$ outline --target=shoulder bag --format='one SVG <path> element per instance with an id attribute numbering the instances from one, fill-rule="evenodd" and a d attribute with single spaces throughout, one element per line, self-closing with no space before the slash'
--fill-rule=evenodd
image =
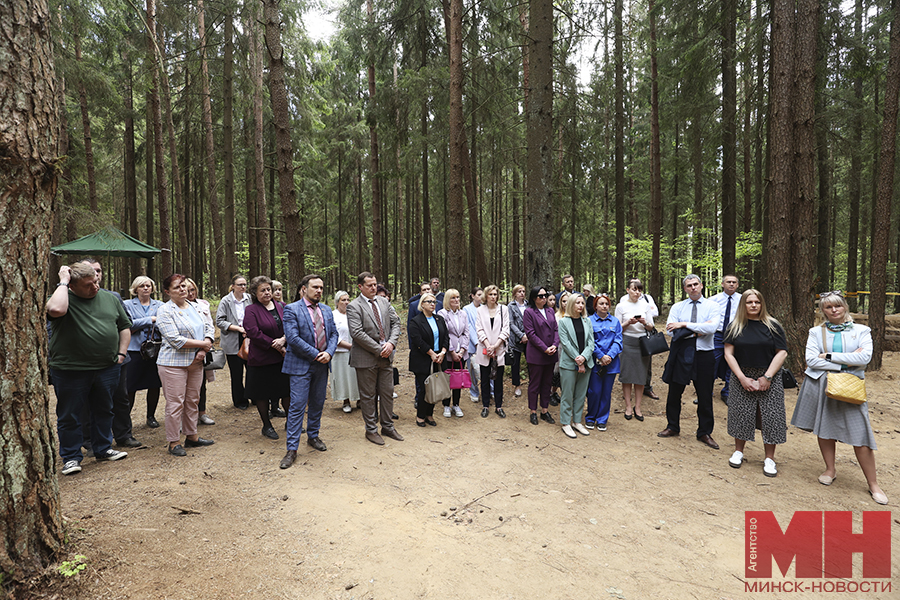
<path id="1" fill-rule="evenodd" d="M 436 404 L 443 400 L 451 397 L 451 390 L 447 374 L 440 370 L 431 374 L 425 381 L 425 401 L 431 404 Z"/>
<path id="2" fill-rule="evenodd" d="M 250 341 L 249 337 L 244 337 L 241 345 L 237 354 L 241 359 L 245 360 L 245 361 L 249 359 Z"/>
<path id="3" fill-rule="evenodd" d="M 825 374 L 827 378 L 826 392 L 826 396 L 833 399 L 844 402 L 857 405 L 865 403 L 867 399 L 865 384 L 865 380 L 852 373 L 846 372 L 829 372 Z M 822 330 L 823 349 L 827 354 L 826 328 L 823 323 Z"/>
<path id="4" fill-rule="evenodd" d="M 651 356 L 655 354 L 663 353 L 669 351 L 669 347 L 664 334 L 657 330 L 648 331 L 646 336 L 639 339 L 640 350 L 642 356 Z"/>
<path id="5" fill-rule="evenodd" d="M 143 342 L 140 347 L 140 351 L 142 359 L 149 362 L 156 362 L 161 346 L 161 335 L 154 324 L 151 329 L 148 339 Z"/>

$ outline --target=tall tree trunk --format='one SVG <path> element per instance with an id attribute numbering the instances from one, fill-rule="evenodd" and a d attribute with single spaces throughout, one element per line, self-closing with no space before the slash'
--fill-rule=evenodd
<path id="1" fill-rule="evenodd" d="M 553 162 L 552 149 L 553 69 L 552 58 L 553 36 L 553 3 L 549 0 L 529 0 L 529 29 L 530 35 L 529 54 L 530 80 L 528 108 L 526 112 L 526 131 L 527 159 L 529 175 L 527 185 L 526 231 L 527 239 L 526 254 L 527 276 L 532 285 L 551 286 L 554 267 L 554 254 L 552 244 L 547 243 L 548 236 L 552 236 L 553 215 L 552 206 L 552 192 Z"/>
<path id="2" fill-rule="evenodd" d="M 876 209 L 873 215 L 875 223 L 875 234 L 873 239 L 880 242 L 872 244 L 871 271 L 871 293 L 869 309 L 869 324 L 871 328 L 874 345 L 873 357 L 868 367 L 870 371 L 881 369 L 885 335 L 886 278 L 888 244 L 890 234 L 897 134 L 898 100 L 900 96 L 900 0 L 892 0 L 893 19 L 891 23 L 889 61 L 887 74 L 880 148 L 880 159 Z"/>
<path id="3" fill-rule="evenodd" d="M 615 183 L 615 205 L 616 241 L 614 289 L 621 290 L 625 288 L 626 277 L 625 268 L 625 178 L 624 149 L 625 123 L 624 100 L 625 86 L 624 75 L 623 0 L 615 0 L 614 7 L 614 60 L 615 64 L 614 91 Z"/>
<path id="4" fill-rule="evenodd" d="M 376 114 L 376 99 L 375 56 L 374 40 L 370 40 L 373 47 L 369 48 L 368 79 L 368 103 L 366 119 L 369 127 L 370 137 L 370 175 L 372 206 L 371 212 L 372 230 L 372 247 L 373 263 L 372 270 L 377 277 L 384 278 L 381 261 L 383 240 L 382 235 L 382 199 L 380 181 L 379 151 Z M 367 0 L 367 14 L 371 30 L 375 31 L 373 0 Z M 430 239 L 430 235 L 426 235 L 426 241 Z"/>
<path id="5" fill-rule="evenodd" d="M 175 270 L 183 273 L 189 264 L 188 236 L 185 221 L 185 211 L 177 149 L 177 145 L 171 99 L 171 88 L 166 70 L 161 68 L 161 86 L 164 114 L 166 121 L 168 148 L 170 156 L 172 185 L 176 211 L 175 219 L 178 229 L 178 238 L 179 247 L 178 260 L 173 262 Z M 159 64 L 164 65 L 164 57 L 160 49 L 158 57 Z"/>
<path id="6" fill-rule="evenodd" d="M 236 250 L 234 178 L 233 123 L 233 9 L 231 3 L 225 3 L 223 74 L 223 115 L 222 119 L 224 178 L 224 206 L 225 218 L 223 223 L 225 244 L 224 265 L 226 276 L 229 278 L 238 272 Z"/>
<path id="7" fill-rule="evenodd" d="M 281 24 L 279 9 L 279 0 L 265 0 L 265 10 L 266 46 L 269 56 L 269 83 L 276 142 L 276 166 L 278 178 L 282 220 L 285 231 L 289 272 L 289 282 L 294 285 L 301 281 L 305 273 L 304 240 L 296 198 L 296 192 L 293 176 L 294 169 L 289 106 L 284 71 L 284 54 L 280 36 Z"/>
<path id="8" fill-rule="evenodd" d="M 151 245 L 155 245 L 155 212 L 153 208 L 154 186 L 154 177 L 155 169 L 154 164 L 155 146 L 154 129 L 153 88 L 146 93 L 145 112 L 145 142 L 144 147 L 145 169 L 145 242 Z M 154 260 L 148 260 L 147 276 L 153 278 L 154 268 Z M 153 64 L 147 64 L 148 68 L 153 72 Z M 150 59 L 154 56 L 151 50 Z"/>
<path id="9" fill-rule="evenodd" d="M 153 126 L 157 198 L 160 226 L 160 244 L 162 249 L 160 266 L 163 276 L 167 276 L 173 272 L 173 260 L 171 248 L 168 196 L 168 184 L 166 180 L 162 128 L 162 111 L 159 97 L 160 83 L 160 71 L 164 69 L 161 60 L 161 54 L 158 48 L 156 34 L 156 9 L 155 0 L 147 0 L 147 21 L 149 49 L 151 53 L 153 62 L 152 77 L 152 85 L 150 96 Z"/>
<path id="10" fill-rule="evenodd" d="M 205 137 L 206 165 L 208 186 L 207 195 L 207 200 L 210 210 L 213 233 L 213 240 L 216 279 L 214 285 L 218 292 L 222 292 L 226 282 L 230 280 L 225 268 L 224 253 L 218 250 L 223 247 L 223 226 L 218 201 L 217 188 L 215 147 L 208 64 L 206 54 L 207 39 L 205 25 L 205 13 L 203 0 L 197 0 L 198 14 L 198 33 L 200 41 L 200 57 L 202 109 Z"/>
<path id="11" fill-rule="evenodd" d="M 57 177 L 58 99 L 49 24 L 50 20 L 47 2 L 7 2 L 0 4 L 0 23 L 4 23 L 0 42 L 0 71 L 4 83 L 0 87 L 0 167 L 0 227 L 5 245 L 0 257 L 0 334 L 4 356 L 14 360 L 0 360 L 0 387 L 3 391 L 0 406 L 0 455 L 4 467 L 0 471 L 0 496 L 2 503 L 0 570 L 4 575 L 4 587 L 24 582 L 45 570 L 54 561 L 64 542 L 56 466 L 57 442 L 51 428 L 44 302 L 48 294 L 45 286 L 51 274 L 47 272 Z"/>
<path id="12" fill-rule="evenodd" d="M 826 91 L 828 76 L 828 38 L 824 29 L 825 11 L 821 12 L 819 22 L 820 31 L 819 36 L 818 67 L 816 93 L 816 139 L 818 171 L 818 198 L 816 274 L 816 291 L 823 292 L 832 289 L 829 275 L 830 255 L 834 250 L 830 240 L 830 218 L 831 207 L 830 198 L 831 176 L 829 163 L 828 126 L 829 116 L 826 105 Z M 857 149 L 855 148 L 850 151 L 855 153 Z"/>
<path id="13" fill-rule="evenodd" d="M 852 52 L 854 98 L 851 122 L 851 138 L 850 149 L 851 157 L 849 189 L 849 224 L 847 254 L 847 272 L 846 289 L 850 292 L 858 292 L 858 272 L 860 217 L 860 207 L 862 203 L 862 147 L 864 102 L 863 95 L 863 70 L 865 66 L 865 52 L 862 42 L 862 15 L 863 11 L 862 0 L 857 0 L 854 16 L 854 35 L 856 48 Z M 851 311 L 855 311 L 858 305 L 855 294 L 847 298 Z"/>
<path id="14" fill-rule="evenodd" d="M 81 112 L 83 133 L 86 171 L 88 183 L 89 200 L 90 210 L 95 213 L 99 212 L 96 185 L 96 179 L 92 141 L 91 124 L 88 106 L 86 87 L 83 79 L 79 78 L 77 83 L 78 89 L 79 103 Z M 74 40 L 76 62 L 81 63 L 82 59 L 81 36 L 76 34 Z"/>
<path id="15" fill-rule="evenodd" d="M 254 2 L 255 9 L 251 10 L 246 27 L 250 34 L 250 67 L 253 90 L 253 120 L 254 182 L 256 218 L 256 227 L 261 228 L 266 225 L 268 212 L 265 184 L 263 98 L 263 49 L 260 36 L 259 23 L 263 21 L 261 2 Z M 269 233 L 261 229 L 249 231 L 249 236 L 257 239 L 260 273 L 275 273 L 275 265 L 269 265 Z"/>
<path id="16" fill-rule="evenodd" d="M 723 274 L 734 274 L 736 270 L 736 232 L 737 198 L 736 188 L 737 176 L 736 112 L 737 108 L 736 51 L 737 0 L 723 0 L 722 28 L 723 38 L 722 61 L 722 124 L 723 146 L 722 185 L 722 248 Z"/>
<path id="17" fill-rule="evenodd" d="M 137 239 L 141 238 L 138 223 L 137 189 L 135 143 L 134 109 L 133 90 L 133 74 L 130 58 L 127 54 L 122 57 L 127 71 L 127 81 L 124 96 L 125 127 L 124 136 L 124 155 L 123 160 L 125 204 L 129 235 Z M 129 262 L 129 270 L 132 277 L 137 276 L 140 272 L 141 259 L 132 257 Z"/>
<path id="18" fill-rule="evenodd" d="M 466 143 L 462 102 L 463 79 L 462 52 L 462 30 L 463 0 L 450 0 L 444 3 L 445 7 L 449 6 L 447 21 L 449 25 L 448 35 L 449 39 L 449 131 L 450 137 L 448 213 L 447 229 L 451 240 L 464 240 L 463 221 L 464 217 L 462 164 Z M 445 275 L 448 280 L 447 287 L 461 288 L 467 279 L 464 261 L 456 260 L 451 262 L 451 271 Z"/>
<path id="19" fill-rule="evenodd" d="M 662 188 L 659 113 L 656 12 L 654 0 L 649 0 L 649 7 L 651 78 L 651 138 L 650 142 L 651 178 L 650 186 L 651 198 L 650 231 L 652 238 L 652 250 L 650 288 L 651 292 L 661 301 L 662 285 L 660 271 L 661 258 L 660 254 L 662 231 Z"/>

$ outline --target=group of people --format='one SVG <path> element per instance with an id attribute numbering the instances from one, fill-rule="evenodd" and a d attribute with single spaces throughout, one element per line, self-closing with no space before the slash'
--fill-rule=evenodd
<path id="1" fill-rule="evenodd" d="M 368 441 L 383 446 L 385 437 L 403 441 L 394 424 L 394 354 L 402 330 L 386 290 L 371 272 L 358 275 L 356 297 L 338 290 L 333 311 L 323 301 L 323 278 L 309 274 L 299 283 L 293 303 L 282 301 L 282 284 L 265 277 L 235 276 L 213 319 L 208 302 L 198 299 L 196 283 L 177 273 L 162 281 L 167 303 L 152 299 L 155 283 L 142 275 L 133 281 L 128 302 L 99 289 L 102 268 L 91 260 L 60 269 L 60 283 L 46 306 L 51 337 L 51 375 L 58 398 L 58 424 L 64 475 L 80 471 L 83 444 L 100 460 L 117 460 L 128 455 L 111 446 L 141 446 L 132 434 L 130 416 L 138 390 L 147 390 L 147 425 L 156 428 L 155 411 L 161 389 L 166 399 L 165 426 L 169 453 L 185 457 L 185 447 L 207 446 L 215 443 L 198 435 L 198 425 L 216 423 L 205 411 L 205 386 L 216 371 L 205 369 L 218 327 L 231 378 L 232 403 L 241 410 L 256 404 L 265 437 L 279 439 L 271 419 L 286 416 L 287 451 L 279 466 L 285 470 L 294 463 L 303 431 L 312 449 L 327 450 L 319 434 L 329 375 L 332 380 L 332 398 L 347 412 L 360 408 Z M 631 279 L 618 302 L 588 286 L 575 293 L 572 276 L 563 277 L 564 290 L 555 295 L 544 286 L 514 286 L 509 304 L 502 304 L 497 285 L 472 289 L 465 307 L 458 289 L 441 292 L 439 278 L 432 278 L 408 304 L 409 369 L 415 376 L 416 425 L 436 426 L 433 401 L 426 400 L 426 381 L 431 373 L 453 369 L 469 372 L 471 400 L 482 403 L 481 416 L 507 417 L 503 404 L 505 366 L 510 364 L 514 396 L 521 396 L 521 358 L 524 354 L 528 375 L 529 422 L 556 424 L 549 408 L 558 397 L 560 427 L 569 439 L 607 429 L 615 380 L 622 384 L 625 420 L 645 421 L 641 401 L 650 383 L 650 355 L 640 344 L 654 332 L 659 310 L 639 279 Z M 728 432 L 735 442 L 729 465 L 739 469 L 745 461 L 746 443 L 762 432 L 764 451 L 763 474 L 776 477 L 775 446 L 786 441 L 783 364 L 787 355 L 786 335 L 780 323 L 768 314 L 762 293 L 752 288 L 738 294 L 738 277 L 724 276 L 721 294 L 704 298 L 701 278 L 690 274 L 682 280 L 686 298 L 670 307 L 665 329 L 672 342 L 661 379 L 668 384 L 665 428 L 656 435 L 662 438 L 679 436 L 683 392 L 692 383 L 697 394 L 698 441 L 715 450 L 713 391 L 716 376 L 725 380 L 721 398 L 728 404 Z M 832 291 L 819 299 L 824 324 L 810 329 L 806 353 L 807 368 L 791 424 L 816 433 L 826 468 L 818 482 L 829 486 L 835 479 L 836 440 L 853 445 L 875 502 L 888 502 L 877 482 L 873 450 L 876 446 L 865 404 L 853 405 L 826 397 L 827 372 L 848 371 L 860 377 L 873 352 L 869 328 L 854 323 L 841 293 Z M 463 417 L 459 384 L 443 399 L 444 417 Z M 147 360 L 140 347 L 159 335 L 160 349 L 154 361 Z"/>

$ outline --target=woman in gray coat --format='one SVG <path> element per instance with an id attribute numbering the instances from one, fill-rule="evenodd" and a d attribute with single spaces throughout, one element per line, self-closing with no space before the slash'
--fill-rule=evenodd
<path id="1" fill-rule="evenodd" d="M 521 397 L 521 371 L 520 367 L 521 356 L 525 349 L 528 338 L 524 331 L 523 313 L 526 307 L 525 298 L 526 290 L 524 286 L 520 284 L 514 287 L 512 291 L 513 299 L 508 305 L 510 321 L 510 346 L 513 351 L 513 359 L 511 365 L 511 374 L 512 382 L 515 387 L 514 396 Z"/>
<path id="2" fill-rule="evenodd" d="M 241 275 L 234 275 L 229 293 L 221 299 L 216 312 L 216 324 L 221 332 L 221 346 L 226 355 L 231 381 L 231 389 L 233 405 L 238 408 L 244 410 L 250 406 L 245 393 L 244 384 L 244 369 L 246 361 L 237 356 L 246 332 L 243 327 L 244 309 L 252 303 L 251 297 L 246 293 L 247 287 L 247 279 Z"/>

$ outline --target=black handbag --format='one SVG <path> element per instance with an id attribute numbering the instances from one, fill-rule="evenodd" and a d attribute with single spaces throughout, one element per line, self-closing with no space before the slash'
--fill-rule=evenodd
<path id="1" fill-rule="evenodd" d="M 140 347 L 140 351 L 142 359 L 149 362 L 156 362 L 161 346 L 162 339 L 161 335 L 154 324 L 147 340 L 142 343 Z"/>
<path id="2" fill-rule="evenodd" d="M 649 356 L 670 351 L 664 334 L 655 329 L 651 332 L 648 332 L 646 336 L 639 339 L 640 350 L 642 356 Z"/>
<path id="3" fill-rule="evenodd" d="M 798 383 L 796 379 L 792 373 L 790 369 L 782 368 L 781 373 L 782 381 L 784 389 L 793 389 L 798 387 Z"/>

